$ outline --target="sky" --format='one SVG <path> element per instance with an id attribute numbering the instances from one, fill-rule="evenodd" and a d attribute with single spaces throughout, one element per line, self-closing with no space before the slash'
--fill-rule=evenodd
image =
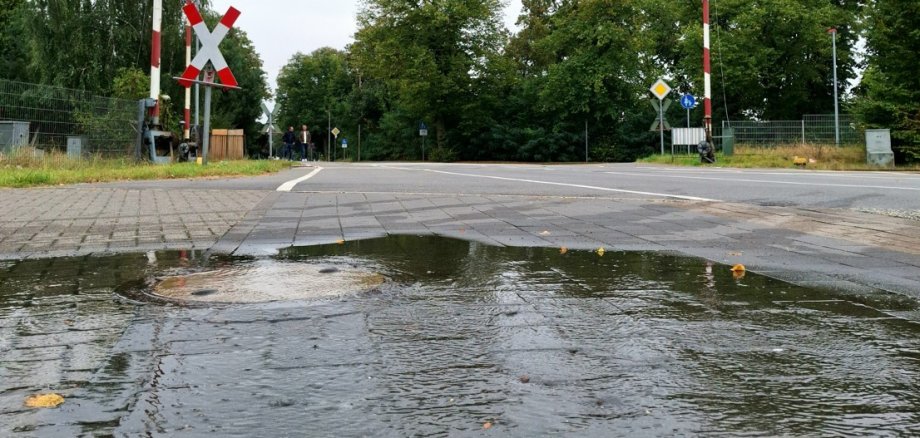
<path id="1" fill-rule="evenodd" d="M 245 31 L 253 42 L 263 62 L 270 87 L 275 90 L 277 74 L 296 52 L 309 53 L 321 47 L 330 47 L 341 49 L 353 41 L 353 36 L 357 29 L 356 17 L 358 12 L 360 0 L 211 0 L 212 5 L 217 12 L 222 14 L 232 5 L 242 13 L 234 26 Z M 512 30 L 521 8 L 521 0 L 503 0 L 506 4 L 505 13 L 505 24 Z"/>

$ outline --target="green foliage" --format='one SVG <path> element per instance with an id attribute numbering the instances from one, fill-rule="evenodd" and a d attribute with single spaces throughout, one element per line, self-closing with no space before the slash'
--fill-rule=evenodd
<path id="1" fill-rule="evenodd" d="M 94 156 L 83 159 L 72 159 L 61 153 L 52 153 L 36 157 L 31 149 L 23 148 L 19 153 L 11 156 L 0 155 L 0 187 L 28 187 L 50 185 L 135 180 L 253 175 L 259 175 L 276 172 L 288 167 L 290 163 L 285 161 L 267 160 L 224 161 L 202 166 L 192 163 L 177 163 L 165 165 L 146 164 L 138 165 L 131 160 L 117 159 L 106 159 Z"/>
<path id="2" fill-rule="evenodd" d="M 149 94 L 150 82 L 149 76 L 143 71 L 137 68 L 120 68 L 117 72 L 113 82 L 113 97 L 121 99 L 134 100 L 138 100 L 144 98 Z"/>
<path id="3" fill-rule="evenodd" d="M 276 95 L 277 121 L 278 128 L 286 131 L 288 127 L 294 127 L 296 132 L 304 123 L 309 127 L 318 151 L 325 153 L 328 145 L 330 124 L 342 131 L 341 137 L 347 137 L 352 133 L 357 134 L 357 125 L 355 117 L 348 117 L 348 111 L 357 105 L 348 105 L 354 83 L 346 58 L 346 53 L 330 48 L 321 48 L 307 55 L 297 52 L 282 69 L 278 78 L 278 90 Z"/>
<path id="4" fill-rule="evenodd" d="M 134 100 L 148 96 L 150 59 L 152 2 L 128 0 L 0 0 L 0 78 L 84 90 L 90 94 Z M 235 28 L 222 43 L 220 47 L 243 90 L 214 94 L 213 125 L 217 128 L 246 129 L 249 144 L 259 135 L 259 125 L 255 122 L 261 115 L 260 102 L 268 96 L 267 81 L 257 52 L 244 31 Z M 168 129 L 178 133 L 185 91 L 173 78 L 185 70 L 185 26 L 181 8 L 184 2 L 168 1 L 163 3 L 163 16 L 161 38 L 161 95 L 170 96 L 169 100 L 161 100 L 161 120 Z M 220 18 L 205 5 L 203 14 L 212 28 Z M 80 118 L 92 126 L 94 114 L 81 114 Z"/>
<path id="5" fill-rule="evenodd" d="M 867 128 L 892 128 L 892 142 L 899 162 L 920 162 L 920 84 L 920 77 L 917 73 L 917 66 L 920 61 L 920 3 L 915 1 L 893 0 L 875 0 L 868 9 L 873 11 L 868 19 L 866 36 L 869 50 L 868 67 L 858 91 L 858 98 L 853 107 Z"/>
<path id="6" fill-rule="evenodd" d="M 0 0 L 0 78 L 18 81 L 23 81 L 27 79 L 27 72 L 25 67 L 28 62 L 26 45 L 22 36 L 26 27 L 26 0 Z"/>

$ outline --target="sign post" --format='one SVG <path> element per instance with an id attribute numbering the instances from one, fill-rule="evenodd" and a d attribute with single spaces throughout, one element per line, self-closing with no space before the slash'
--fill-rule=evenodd
<path id="1" fill-rule="evenodd" d="M 261 107 L 267 119 L 267 125 L 266 132 L 268 136 L 269 154 L 270 159 L 273 155 L 273 131 L 275 130 L 273 116 L 272 112 L 263 101 Z"/>
<path id="2" fill-rule="evenodd" d="M 217 87 L 227 89 L 239 89 L 238 84 L 219 49 L 218 45 L 227 35 L 240 14 L 238 10 L 231 6 L 212 33 L 204 22 L 197 6 L 190 2 L 185 4 L 183 10 L 202 46 L 181 77 L 176 78 L 181 86 L 188 88 L 195 84 L 201 84 L 205 86 L 204 130 L 202 137 L 202 164 L 206 165 L 208 160 L 210 137 L 210 116 L 212 88 Z M 204 81 L 196 80 L 201 71 L 205 72 Z M 215 73 L 220 80 L 220 84 L 214 82 Z"/>
<path id="3" fill-rule="evenodd" d="M 680 103 L 683 108 L 687 110 L 687 128 L 690 128 L 690 110 L 695 107 L 696 103 L 694 96 L 688 93 L 683 95 L 680 100 Z"/>
<path id="4" fill-rule="evenodd" d="M 342 143 L 341 141 L 343 152 L 343 159 L 347 159 L 347 155 L 348 141 L 346 138 L 343 138 Z"/>
<path id="5" fill-rule="evenodd" d="M 425 123 L 421 121 L 419 128 L 419 134 L 422 138 L 422 161 L 425 161 L 425 145 L 428 134 L 428 129 Z"/>
<path id="6" fill-rule="evenodd" d="M 663 114 L 664 112 L 664 107 L 661 103 L 670 92 L 671 88 L 663 79 L 659 79 L 649 88 L 653 95 L 659 99 L 659 126 L 661 149 L 661 154 L 664 155 L 664 131 L 665 127 Z"/>
<path id="7" fill-rule="evenodd" d="M 331 132 L 334 137 L 334 141 L 337 141 L 338 136 L 341 131 L 336 127 L 331 130 Z M 336 149 L 333 144 L 331 149 L 332 149 L 333 154 L 333 158 L 332 162 L 336 160 Z"/>

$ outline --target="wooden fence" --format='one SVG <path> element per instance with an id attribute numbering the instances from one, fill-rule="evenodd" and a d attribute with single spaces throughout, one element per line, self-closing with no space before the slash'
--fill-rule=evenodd
<path id="1" fill-rule="evenodd" d="M 244 130 L 213 129 L 211 132 L 211 138 L 209 148 L 209 161 L 234 160 L 239 160 L 244 158 Z"/>

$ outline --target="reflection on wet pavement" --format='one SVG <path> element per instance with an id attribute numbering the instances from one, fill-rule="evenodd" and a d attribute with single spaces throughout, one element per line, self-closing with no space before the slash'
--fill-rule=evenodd
<path id="1" fill-rule="evenodd" d="M 736 280 L 728 267 L 665 254 L 561 251 L 557 249 L 503 248 L 436 238 L 394 237 L 338 245 L 290 249 L 274 259 L 232 259 L 185 253 L 28 261 L 0 265 L 0 436 L 19 430 L 27 436 L 126 435 L 435 435 L 473 433 L 492 423 L 488 432 L 524 436 L 563 433 L 596 436 L 702 434 L 816 435 L 821 434 L 909 434 L 920 428 L 920 327 L 910 318 L 918 312 L 913 300 L 889 295 L 854 296 L 804 289 L 750 273 Z M 316 298 L 209 306 L 139 300 L 125 289 L 144 288 L 150 279 L 272 264 L 283 267 L 273 276 L 306 275 L 298 266 L 360 267 L 388 278 L 372 293 L 321 294 Z M 28 395 L 55 391 L 67 399 L 59 408 L 35 410 L 23 406 Z"/>

